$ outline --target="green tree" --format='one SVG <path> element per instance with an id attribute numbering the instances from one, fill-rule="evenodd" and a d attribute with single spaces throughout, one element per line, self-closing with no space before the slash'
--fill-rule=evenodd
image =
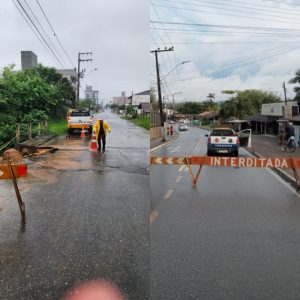
<path id="1" fill-rule="evenodd" d="M 291 78 L 288 83 L 291 84 L 300 84 L 300 69 L 298 69 L 295 73 L 295 77 Z M 294 91 L 296 94 L 294 98 L 294 100 L 298 101 L 299 104 L 300 102 L 300 86 L 295 86 L 294 89 Z"/>
<path id="2" fill-rule="evenodd" d="M 200 113 L 203 109 L 203 107 L 201 103 L 199 102 L 186 102 L 182 104 L 178 107 L 178 112 L 179 112 L 183 114 L 196 114 Z"/>
<path id="3" fill-rule="evenodd" d="M 93 103 L 94 102 L 90 99 L 82 99 L 84 100 L 80 100 L 79 104 L 79 108 L 82 109 L 88 110 L 92 109 Z"/>
<path id="4" fill-rule="evenodd" d="M 260 112 L 262 104 L 267 103 L 273 103 L 282 101 L 278 96 L 273 93 L 261 90 L 251 89 L 252 90 L 238 91 L 223 91 L 223 93 L 231 95 L 230 99 L 221 104 L 220 114 L 223 119 L 227 119 L 232 117 L 240 119 L 248 115 L 251 115 Z"/>
<path id="5" fill-rule="evenodd" d="M 207 97 L 209 102 L 212 103 L 213 102 L 215 98 L 215 94 L 213 93 L 209 93 Z"/>
<path id="6" fill-rule="evenodd" d="M 128 105 L 126 108 L 126 115 L 128 115 L 135 116 L 137 112 L 136 111 L 133 107 L 132 105 Z"/>

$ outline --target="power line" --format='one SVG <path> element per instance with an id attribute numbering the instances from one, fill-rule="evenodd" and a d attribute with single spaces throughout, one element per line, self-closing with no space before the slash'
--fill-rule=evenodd
<path id="1" fill-rule="evenodd" d="M 57 56 L 53 51 L 51 47 L 48 44 L 44 37 L 39 30 L 27 12 L 23 6 L 20 2 L 21 1 L 17 0 L 18 3 L 21 8 L 26 15 L 29 20 L 34 27 L 38 33 L 49 49 L 61 66 L 63 67 L 63 64 L 62 63 Z"/>
<path id="2" fill-rule="evenodd" d="M 47 47 L 46 46 L 43 41 L 39 36 L 30 22 L 29 22 L 24 13 L 19 7 L 16 3 L 15 0 L 12 0 L 13 3 L 25 21 L 29 27 L 38 39 L 43 46 L 44 48 L 53 59 L 54 57 Z"/>
<path id="3" fill-rule="evenodd" d="M 256 35 L 272 37 L 300 37 L 300 33 L 280 33 L 260 32 L 241 31 L 219 30 L 201 30 L 189 29 L 169 28 L 154 28 L 150 27 L 150 31 L 156 30 L 157 31 L 166 31 L 170 33 L 191 34 L 198 34 L 207 35 L 211 33 L 213 34 L 211 35 L 218 35 L 220 32 L 221 34 L 225 33 L 226 35 L 231 34 L 237 35 L 241 34 L 246 35 Z"/>
<path id="4" fill-rule="evenodd" d="M 160 21 L 150 20 L 151 23 L 158 24 L 166 24 L 173 25 L 186 26 L 205 27 L 219 28 L 242 29 L 262 30 L 265 31 L 272 31 L 291 32 L 296 32 L 300 33 L 300 30 L 287 28 L 270 27 L 250 26 L 227 25 L 214 24 L 196 23 L 180 22 Z"/>
<path id="5" fill-rule="evenodd" d="M 237 42 L 232 41 L 216 42 L 211 42 L 203 41 L 205 42 L 200 41 L 198 42 L 176 42 L 172 44 L 177 45 L 193 45 L 212 44 L 300 44 L 300 41 L 267 41 L 261 42 L 263 41 L 257 41 Z"/>
<path id="6" fill-rule="evenodd" d="M 199 10 L 191 8 L 185 8 L 176 6 L 159 4 L 155 4 L 156 6 L 170 8 L 174 8 L 174 9 L 190 11 L 195 12 L 200 12 L 208 14 L 218 15 L 222 15 L 234 17 L 251 19 L 263 21 L 272 22 L 278 22 L 288 24 L 298 24 L 299 26 L 299 22 L 290 22 L 279 20 L 274 20 L 259 18 L 248 16 L 244 16 L 233 14 L 207 11 Z M 204 7 L 208 7 L 206 6 L 201 6 Z M 211 8 L 210 6 L 209 8 Z"/>
<path id="7" fill-rule="evenodd" d="M 25 3 L 31 13 L 31 14 L 37 22 L 40 27 L 48 39 L 49 43 L 54 49 L 61 60 L 66 66 L 66 63 L 61 55 L 58 50 L 52 42 L 51 39 L 40 22 L 39 21 L 35 14 L 28 3 L 26 2 L 28 1 L 24 0 Z"/>
<path id="8" fill-rule="evenodd" d="M 249 14 L 249 11 L 241 10 L 240 9 L 226 8 L 226 6 L 228 7 L 229 6 L 241 8 L 245 8 L 245 7 L 241 6 L 234 5 L 226 3 L 218 3 L 213 1 L 201 0 L 202 1 L 193 0 L 193 3 L 189 2 L 176 1 L 166 0 L 159 0 L 162 1 L 168 2 L 170 3 L 181 4 L 199 7 L 214 8 L 212 9 L 224 10 L 232 12 L 239 12 Z M 246 7 L 247 8 L 245 9 L 250 9 L 254 10 L 259 11 L 257 14 L 262 11 L 263 16 L 268 16 L 272 17 L 296 20 L 298 20 L 298 18 L 294 18 L 278 15 L 274 15 L 263 12 L 272 12 L 270 9 L 266 10 L 257 8 Z M 222 6 L 222 8 L 215 6 L 210 5 L 210 6 L 205 5 L 201 4 L 195 4 L 195 2 L 203 2 L 211 4 L 215 4 L 221 6 Z M 273 11 L 273 12 L 278 14 L 280 13 L 276 11 Z M 296 14 L 293 14 L 299 16 L 300 14 Z M 281 10 L 280 14 L 282 14 Z M 292 13 L 288 13 L 289 15 Z"/>
<path id="9" fill-rule="evenodd" d="M 234 63 L 230 64 L 225 68 L 221 69 L 223 68 L 217 69 L 215 67 L 215 70 L 210 72 L 211 73 L 213 73 L 228 70 L 234 68 L 236 69 L 251 64 L 261 61 L 267 60 L 271 58 L 275 57 L 300 49 L 300 47 L 296 47 L 296 48 L 289 49 L 282 52 L 271 55 L 256 59 L 252 60 L 247 61 L 249 62 L 240 63 L 242 64 Z M 193 78 L 197 78 L 201 76 L 196 76 Z M 185 79 L 181 79 L 183 80 L 181 81 L 185 81 Z M 190 79 L 186 79 L 187 80 L 191 79 L 189 78 Z"/>
<path id="10" fill-rule="evenodd" d="M 39 1 L 37 0 L 36 1 L 42 12 L 46 20 L 52 31 L 54 35 L 61 47 L 67 58 L 72 66 L 75 68 L 74 64 L 70 58 L 70 57 L 65 49 L 62 44 L 54 30 L 54 29 L 51 24 L 47 16 L 46 15 L 46 14 Z"/>

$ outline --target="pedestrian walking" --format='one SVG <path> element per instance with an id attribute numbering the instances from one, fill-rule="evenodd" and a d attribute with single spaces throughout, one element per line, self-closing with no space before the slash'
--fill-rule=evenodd
<path id="1" fill-rule="evenodd" d="M 93 127 L 93 131 L 94 130 L 96 135 L 96 139 L 98 143 L 98 147 L 97 150 L 101 151 L 101 143 L 102 145 L 102 149 L 103 153 L 105 152 L 106 140 L 106 135 L 111 132 L 111 129 L 107 122 L 105 121 L 101 118 L 99 118 L 96 122 Z"/>
<path id="2" fill-rule="evenodd" d="M 171 124 L 170 129 L 170 134 L 172 137 L 173 133 L 173 126 Z"/>

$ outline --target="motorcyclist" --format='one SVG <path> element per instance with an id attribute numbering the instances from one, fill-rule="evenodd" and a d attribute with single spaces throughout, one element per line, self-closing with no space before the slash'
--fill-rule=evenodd
<path id="1" fill-rule="evenodd" d="M 285 134 L 284 139 L 287 143 L 291 137 L 295 137 L 295 129 L 292 122 L 288 122 L 285 128 Z"/>

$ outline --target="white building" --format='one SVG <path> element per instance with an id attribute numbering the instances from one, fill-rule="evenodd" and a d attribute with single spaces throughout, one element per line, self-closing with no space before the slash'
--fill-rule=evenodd
<path id="1" fill-rule="evenodd" d="M 137 107 L 142 103 L 150 103 L 150 90 L 146 90 L 146 91 L 139 93 L 133 95 L 128 98 L 130 101 L 132 105 Z"/>

